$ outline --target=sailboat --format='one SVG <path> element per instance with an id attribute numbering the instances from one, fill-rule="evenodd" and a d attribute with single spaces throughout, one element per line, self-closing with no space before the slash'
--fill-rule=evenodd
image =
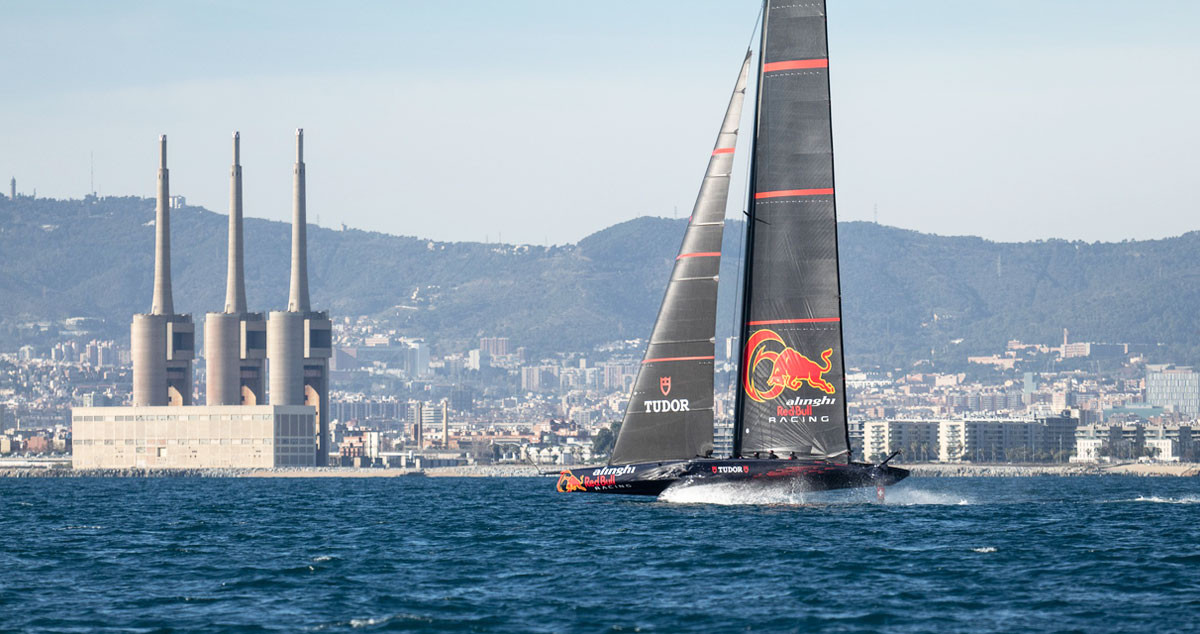
<path id="1" fill-rule="evenodd" d="M 731 457 L 713 458 L 715 332 L 719 259 L 733 156 L 751 62 L 751 51 L 744 59 L 690 219 L 608 464 L 560 471 L 558 491 L 657 495 L 670 486 L 719 482 L 788 483 L 810 491 L 876 486 L 878 491 L 907 477 L 908 471 L 887 465 L 892 456 L 878 464 L 852 462 L 846 407 L 825 10 L 825 1 L 766 0 L 762 15 L 749 194 L 742 268 L 741 346 Z"/>

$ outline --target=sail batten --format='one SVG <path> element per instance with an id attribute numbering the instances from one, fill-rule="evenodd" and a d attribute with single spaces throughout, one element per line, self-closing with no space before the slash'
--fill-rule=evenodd
<path id="1" fill-rule="evenodd" d="M 720 128 L 660 309 L 632 390 L 626 412 L 610 461 L 614 465 L 693 458 L 711 452 L 713 440 L 713 373 L 717 291 L 723 229 L 734 152 L 750 63 L 750 52 L 747 52 Z"/>
<path id="2" fill-rule="evenodd" d="M 739 389 L 734 444 L 735 455 L 773 452 L 807 458 L 835 459 L 848 457 L 839 275 L 825 5 L 824 1 L 767 0 L 764 12 L 760 59 L 745 262 Z"/>

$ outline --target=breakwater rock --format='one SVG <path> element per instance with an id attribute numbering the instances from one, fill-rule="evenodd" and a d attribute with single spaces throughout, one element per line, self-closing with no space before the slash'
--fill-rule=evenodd
<path id="1" fill-rule="evenodd" d="M 361 478 L 415 476 L 444 477 L 536 477 L 551 473 L 557 475 L 557 468 L 552 466 L 516 465 L 468 465 L 425 469 L 326 467 L 298 467 L 263 469 L 230 468 L 150 469 L 129 468 L 121 469 L 74 469 L 66 465 L 42 466 L 0 466 L 0 477 L 27 478 L 40 477 L 93 478 L 194 477 L 225 478 L 229 477 L 248 478 Z"/>
<path id="2" fill-rule="evenodd" d="M 234 469 L 140 469 L 136 468 L 120 469 L 75 469 L 67 467 L 9 467 L 0 469 L 0 477 L 28 478 L 32 477 L 45 478 L 83 478 L 166 477 L 237 477 L 246 470 Z"/>
<path id="3" fill-rule="evenodd" d="M 562 467 L 556 467 L 552 465 L 541 467 L 530 465 L 472 465 L 468 466 L 444 467 L 431 468 L 424 470 L 424 474 L 431 477 L 536 477 L 542 475 L 546 472 L 552 472 L 555 476 Z"/>

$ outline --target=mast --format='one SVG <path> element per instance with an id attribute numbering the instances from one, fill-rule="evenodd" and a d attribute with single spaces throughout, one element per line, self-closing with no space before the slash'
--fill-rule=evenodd
<path id="1" fill-rule="evenodd" d="M 852 450 L 849 429 L 848 398 L 846 398 L 845 379 L 844 328 L 838 327 L 838 351 L 839 361 L 843 370 L 841 378 L 843 396 L 842 401 L 843 431 L 846 450 L 845 458 L 848 463 L 852 460 Z M 830 107 L 830 181 L 831 187 L 836 193 L 835 174 L 835 167 L 832 161 L 832 113 Z M 833 227 L 835 260 L 840 263 L 840 242 L 838 238 L 838 225 L 836 219 L 836 203 Z M 842 313 L 842 298 L 839 269 L 837 279 L 837 310 L 839 317 Z M 826 12 L 823 26 L 826 45 L 826 57 L 828 57 L 828 21 Z M 830 78 L 826 71 L 826 94 L 831 95 Z"/>
<path id="2" fill-rule="evenodd" d="M 757 145 L 762 92 L 762 59 L 769 16 L 767 9 L 767 0 L 763 0 L 762 15 L 762 23 L 760 31 L 759 56 L 756 71 L 756 83 L 754 120 L 746 213 L 745 240 L 742 251 L 742 297 L 740 312 L 734 317 L 740 320 L 739 336 L 737 341 L 740 348 L 747 336 L 744 315 L 749 314 L 750 285 L 752 281 L 748 258 L 754 242 L 754 230 L 757 223 L 755 214 L 754 195 L 754 185 L 756 174 L 756 162 L 754 158 L 754 149 Z M 732 451 L 732 458 L 742 457 L 743 419 L 741 415 L 745 395 L 740 379 L 736 382 Z M 739 353 L 738 374 L 740 378 L 743 359 Z"/>
<path id="3" fill-rule="evenodd" d="M 729 182 L 750 61 L 748 50 L 723 119 L 662 303 L 628 403 L 626 412 L 609 464 L 626 464 L 659 460 L 688 459 L 711 452 L 713 442 L 713 372 L 719 263 Z"/>
<path id="4" fill-rule="evenodd" d="M 829 83 L 826 14 L 824 1 L 766 0 L 760 49 L 759 88 L 749 202 L 741 340 L 742 348 L 734 443 L 736 455 L 758 452 L 794 453 L 798 458 L 839 459 L 849 457 L 845 391 Z"/>

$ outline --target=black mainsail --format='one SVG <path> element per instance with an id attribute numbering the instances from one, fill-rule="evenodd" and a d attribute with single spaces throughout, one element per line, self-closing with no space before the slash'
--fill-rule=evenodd
<path id="1" fill-rule="evenodd" d="M 734 456 L 773 452 L 808 459 L 849 459 L 844 377 L 825 1 L 767 0 L 763 18 L 743 289 L 741 370 L 734 438 Z"/>
<path id="2" fill-rule="evenodd" d="M 718 277 L 723 229 L 733 157 L 751 57 L 748 51 L 730 100 L 643 359 L 609 464 L 619 465 L 660 460 L 687 459 L 706 454 L 713 448 L 713 366 Z"/>

